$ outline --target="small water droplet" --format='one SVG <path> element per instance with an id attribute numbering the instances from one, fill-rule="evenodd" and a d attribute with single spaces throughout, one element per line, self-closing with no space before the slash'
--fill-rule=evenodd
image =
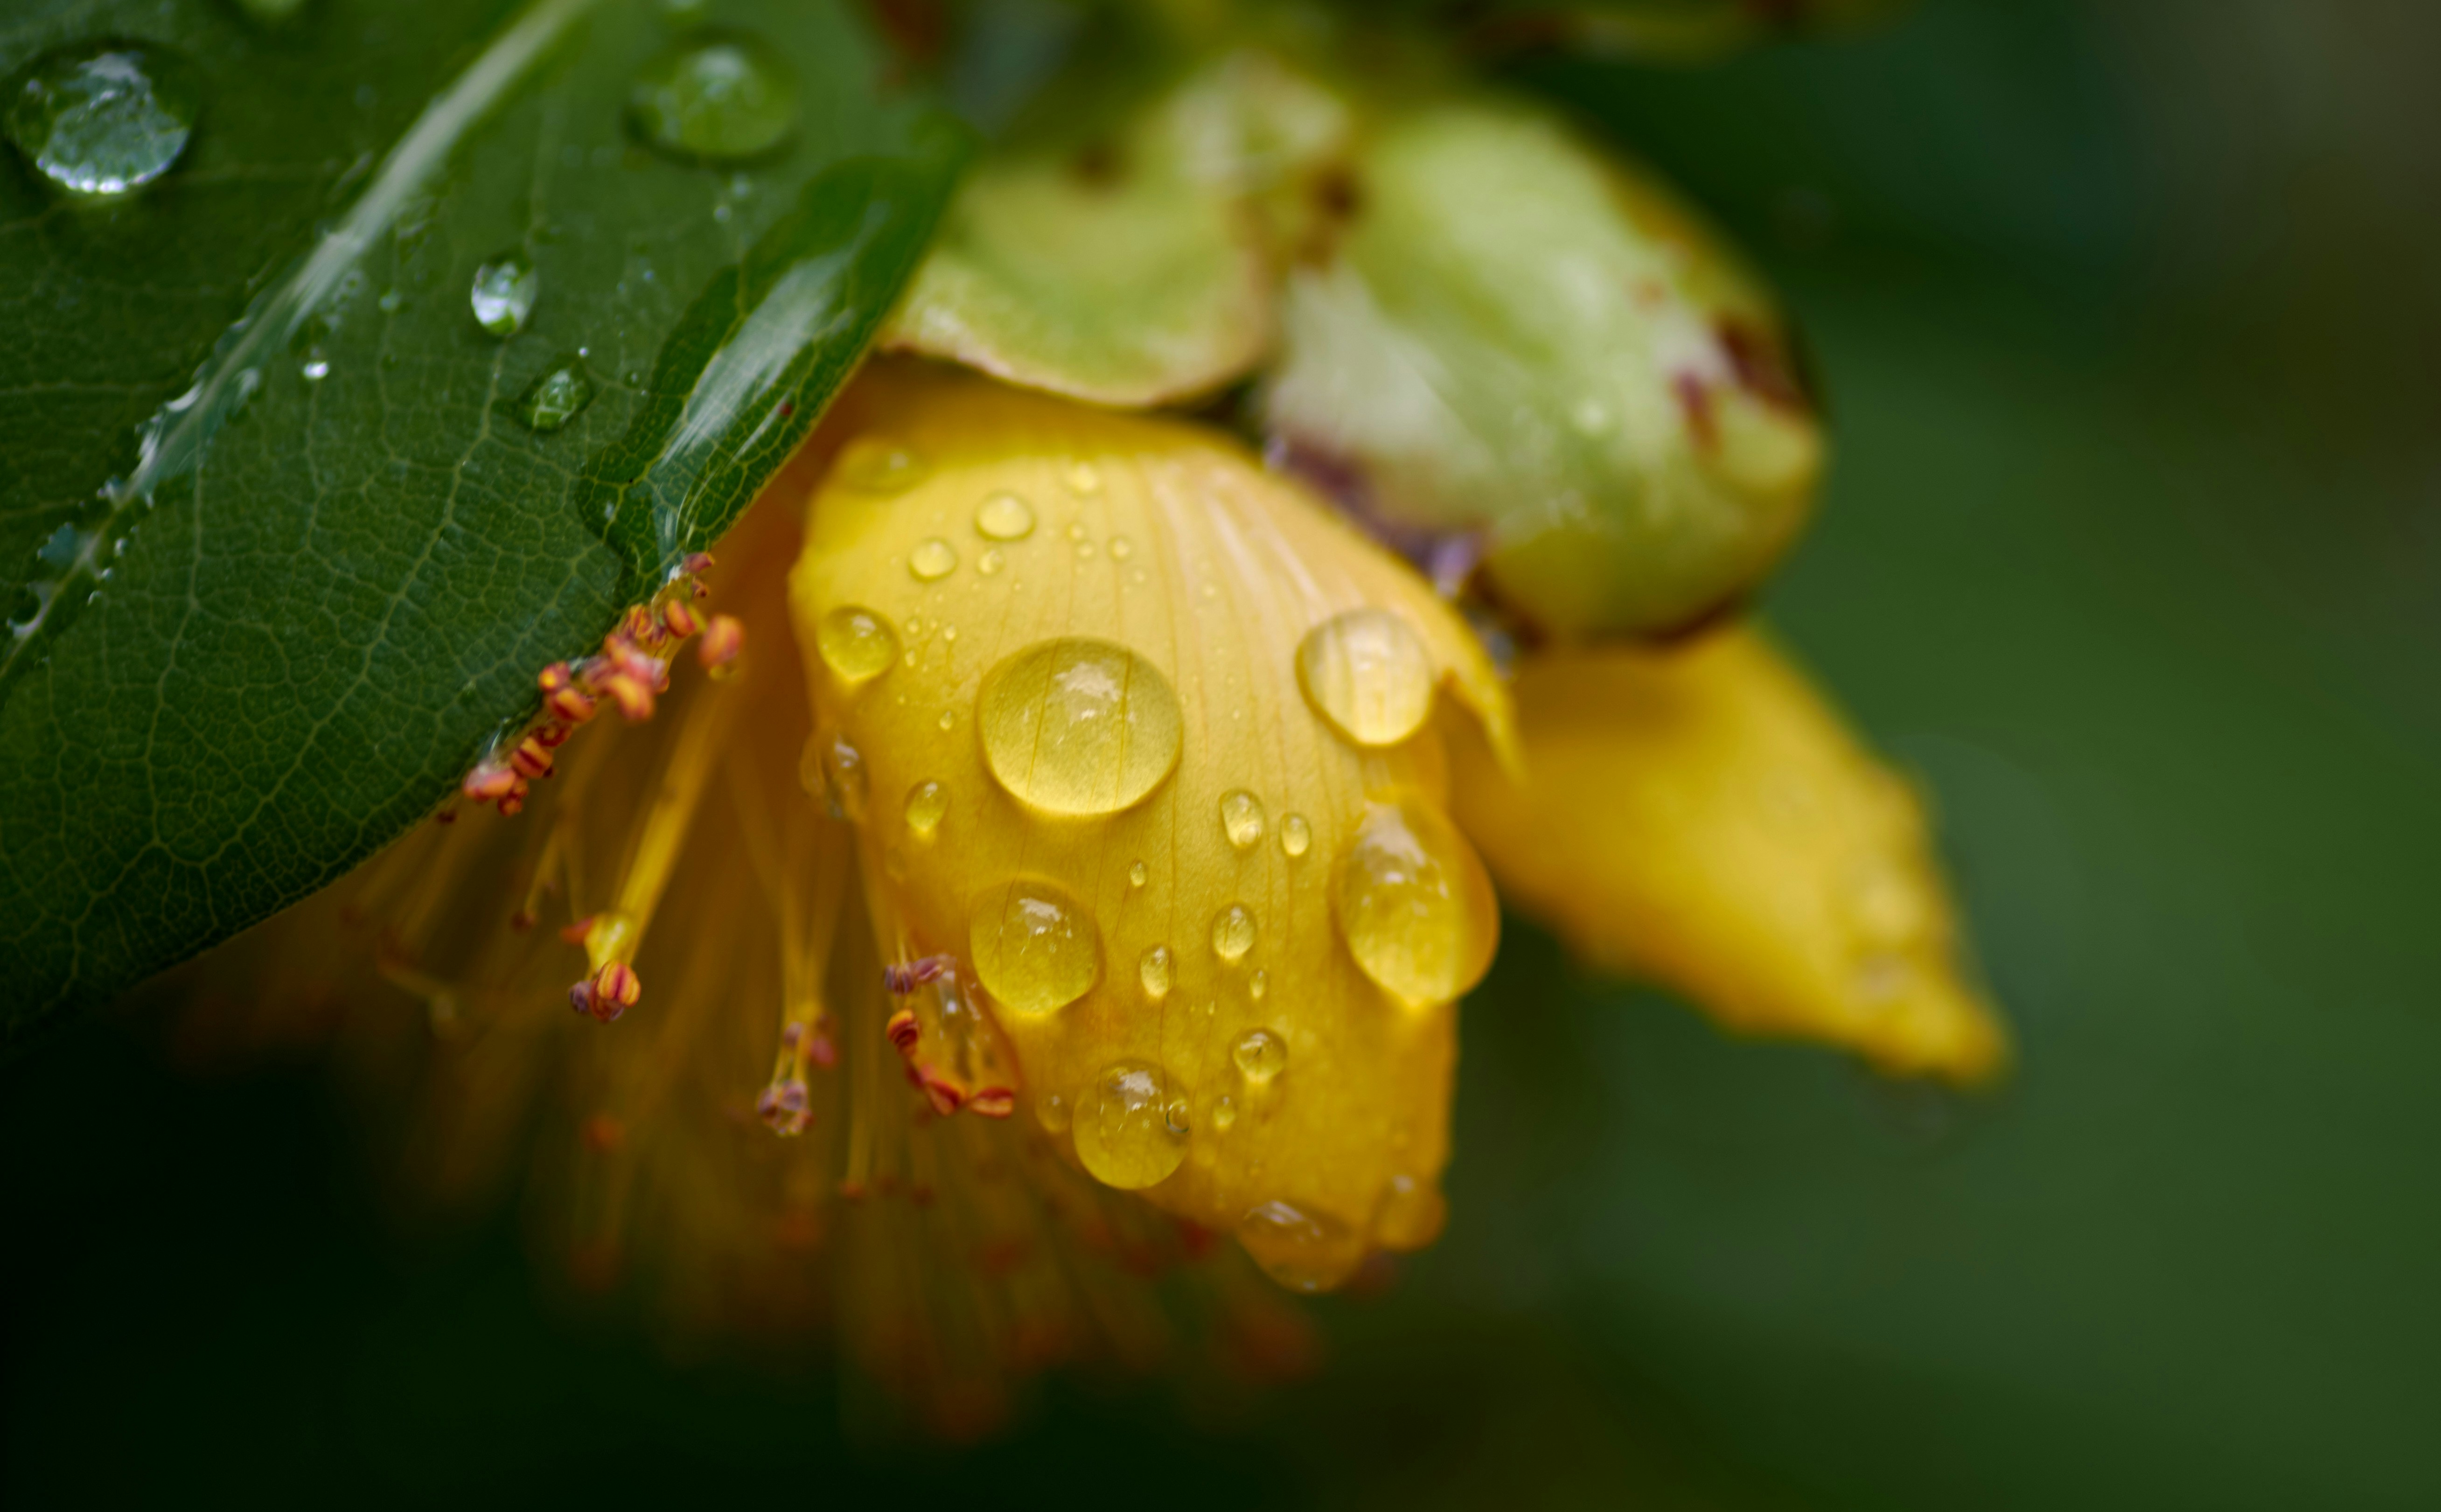
<path id="1" fill-rule="evenodd" d="M 1211 1125 L 1216 1131 L 1225 1132 L 1233 1126 L 1237 1119 L 1237 1108 L 1233 1099 L 1225 1094 L 1215 1100 L 1210 1116 Z"/>
<path id="2" fill-rule="evenodd" d="M 1071 464 L 1065 475 L 1065 481 L 1072 491 L 1081 495 L 1089 495 L 1098 492 L 1101 486 L 1101 479 L 1097 469 L 1091 462 L 1080 460 Z"/>
<path id="3" fill-rule="evenodd" d="M 869 780 L 860 752 L 843 738 L 833 738 L 822 749 L 822 767 L 825 799 L 834 817 L 850 822 L 861 823 L 866 812 Z"/>
<path id="4" fill-rule="evenodd" d="M 908 564 L 911 574 L 919 581 L 928 583 L 938 581 L 955 569 L 958 560 L 955 549 L 947 542 L 936 536 L 922 541 L 911 551 Z"/>
<path id="5" fill-rule="evenodd" d="M 1243 853 L 1260 841 L 1265 831 L 1265 812 L 1260 801 L 1251 793 L 1241 789 L 1230 792 L 1220 800 L 1220 815 L 1224 832 L 1232 846 Z"/>
<path id="6" fill-rule="evenodd" d="M 953 711 L 944 710 L 936 721 L 936 728 L 943 732 L 948 732 L 954 729 L 955 715 Z"/>
<path id="7" fill-rule="evenodd" d="M 1289 1289 L 1310 1293 L 1329 1290 L 1345 1280 L 1364 1258 L 1364 1238 L 1347 1225 L 1328 1215 L 1276 1199 L 1260 1204 L 1249 1212 L 1236 1230 L 1241 1246 L 1274 1280 Z"/>
<path id="8" fill-rule="evenodd" d="M 927 475 L 930 467 L 920 454 L 906 445 L 884 437 L 863 437 L 844 446 L 829 476 L 841 485 L 860 492 L 878 495 L 894 495 L 907 491 Z"/>
<path id="9" fill-rule="evenodd" d="M 642 142 L 679 160 L 699 163 L 731 163 L 760 157 L 784 144 L 797 119 L 796 88 L 787 61 L 760 38 L 737 31 L 705 30 L 682 39 L 654 57 L 644 67 L 630 89 L 627 113 L 632 129 Z"/>
<path id="10" fill-rule="evenodd" d="M 1076 546 L 1076 554 L 1079 560 L 1089 560 L 1096 556 L 1096 548 L 1092 541 L 1082 541 Z"/>
<path id="11" fill-rule="evenodd" d="M 1020 879 L 986 890 L 976 898 L 971 914 L 969 941 L 977 973 L 985 988 L 1004 1006 L 1021 1015 L 1046 1014 L 1079 999 L 1099 981 L 1102 967 L 1099 933 L 1088 909 L 1055 885 L 1039 879 Z"/>
<path id="12" fill-rule="evenodd" d="M 1109 553 L 1114 560 L 1123 561 L 1130 559 L 1132 553 L 1132 546 L 1125 536 L 1113 536 L 1109 545 Z"/>
<path id="13" fill-rule="evenodd" d="M 1216 915 L 1211 926 L 1211 946 L 1223 963 L 1233 964 L 1243 958 L 1254 945 L 1257 931 L 1255 917 L 1243 904 L 1234 902 Z"/>
<path id="14" fill-rule="evenodd" d="M 1002 569 L 1005 560 L 1002 551 L 997 548 L 987 548 L 978 558 L 977 568 L 980 573 L 986 576 L 995 575 Z"/>
<path id="15" fill-rule="evenodd" d="M 1413 1006 L 1450 1001 L 1472 986 L 1488 968 L 1497 938 L 1499 919 L 1491 885 L 1472 849 L 1437 811 L 1412 800 L 1369 804 L 1354 839 L 1339 862 L 1332 896 L 1334 915 L 1358 966 L 1380 986 Z"/>
<path id="16" fill-rule="evenodd" d="M 475 319 L 487 333 L 504 339 L 522 332 L 532 313 L 539 291 L 539 272 L 521 251 L 510 251 L 483 262 L 475 273 L 470 291 L 470 303 Z"/>
<path id="17" fill-rule="evenodd" d="M 1374 1236 L 1383 1247 L 1406 1252 L 1429 1246 L 1438 1236 L 1446 1218 L 1446 1202 L 1437 1183 L 1401 1173 L 1391 1176 L 1385 1188 L 1374 1227 Z"/>
<path id="18" fill-rule="evenodd" d="M 403 296 L 399 290 L 392 288 L 384 292 L 378 298 L 376 302 L 378 310 L 385 315 L 396 314 L 403 304 Z"/>
<path id="19" fill-rule="evenodd" d="M 1284 1071 L 1288 1057 L 1288 1047 L 1280 1037 L 1264 1029 L 1255 1028 L 1245 1032 L 1233 1042 L 1231 1053 L 1233 1060 L 1240 1072 L 1249 1082 L 1259 1086 L 1270 1083 Z"/>
<path id="20" fill-rule="evenodd" d="M 1300 857 L 1311 848 L 1311 829 L 1308 820 L 1300 814 L 1292 813 L 1284 817 L 1280 828 L 1279 841 L 1282 851 L 1292 858 Z"/>
<path id="21" fill-rule="evenodd" d="M 1136 860 L 1130 867 L 1128 875 L 1130 888 L 1142 889 L 1148 879 L 1148 869 L 1144 861 Z"/>
<path id="22" fill-rule="evenodd" d="M 300 374 L 307 382 L 317 384 L 327 377 L 331 370 L 331 363 L 319 349 L 314 349 L 300 368 Z"/>
<path id="23" fill-rule="evenodd" d="M 917 784 L 910 790 L 905 802 L 904 817 L 909 831 L 918 839 L 928 841 L 933 837 L 949 805 L 949 792 L 941 782 L 928 780 Z"/>
<path id="24" fill-rule="evenodd" d="M 1035 1109 L 1038 1122 L 1046 1132 L 1057 1135 L 1066 1131 L 1071 1125 L 1072 1110 L 1068 1099 L 1057 1091 L 1044 1094 L 1036 1101 Z"/>
<path id="25" fill-rule="evenodd" d="M 1021 495 L 1002 490 L 989 495 L 978 508 L 974 521 L 977 531 L 987 539 L 1007 542 L 1022 539 L 1032 532 L 1036 525 L 1036 515 L 1030 504 Z"/>
<path id="26" fill-rule="evenodd" d="M 1080 1094 L 1073 1131 L 1078 1158 L 1092 1175 L 1106 1184 L 1123 1190 L 1140 1190 L 1166 1179 L 1183 1163 L 1187 1141 L 1184 1123 L 1173 1118 L 1169 1109 L 1182 1097 L 1166 1069 L 1148 1061 L 1126 1060 L 1105 1067 Z"/>
<path id="27" fill-rule="evenodd" d="M 1108 641 L 1067 637 L 1037 643 L 1005 658 L 987 675 L 978 694 L 978 723 L 987 765 L 996 780 L 1012 795 L 1040 810 L 1066 815 L 1108 814 L 1124 809 L 1148 796 L 1176 766 L 1183 737 L 1183 715 L 1175 693 L 1161 672 L 1133 652 Z"/>
<path id="28" fill-rule="evenodd" d="M 1423 643 L 1401 617 L 1383 609 L 1362 608 L 1344 613 L 1310 631 L 1298 648 L 1297 677 L 1309 702 L 1345 739 L 1360 747 L 1378 747 L 1398 744 L 1415 733 L 1430 712 L 1434 688 L 1433 663 Z"/>
<path id="29" fill-rule="evenodd" d="M 595 386 L 581 359 L 568 356 L 535 378 L 511 406 L 515 417 L 532 430 L 547 434 L 562 429 L 589 405 L 595 394 Z"/>
<path id="30" fill-rule="evenodd" d="M 1268 972 L 1258 968 L 1251 976 L 1248 986 L 1250 997 L 1258 1001 L 1263 999 L 1267 992 L 1268 982 Z"/>
<path id="31" fill-rule="evenodd" d="M 1139 980 L 1146 995 L 1157 1001 L 1165 998 L 1171 989 L 1173 979 L 1173 957 L 1166 945 L 1156 945 L 1144 951 L 1139 962 Z"/>
<path id="32" fill-rule="evenodd" d="M 190 140 L 203 100 L 199 77 L 181 56 L 160 45 L 121 41 L 64 46 L 43 56 L 22 76 L 6 117 L 6 133 L 35 171 L 61 190 L 87 199 L 118 196 L 155 180 L 176 161 Z"/>
<path id="33" fill-rule="evenodd" d="M 900 643 L 887 618 L 874 610 L 849 604 L 829 610 L 818 622 L 816 638 L 819 656 L 835 674 L 849 684 L 861 683 L 886 671 L 897 657 Z"/>

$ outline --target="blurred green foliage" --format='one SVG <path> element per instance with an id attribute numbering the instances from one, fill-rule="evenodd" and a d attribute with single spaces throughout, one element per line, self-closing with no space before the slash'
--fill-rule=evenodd
<path id="1" fill-rule="evenodd" d="M 1536 61 L 1524 73 L 1636 144 L 1755 246 L 1811 329 L 1841 444 L 1828 507 L 1767 608 L 1879 743 L 1929 779 L 1989 974 L 2023 1035 L 2022 1073 L 1996 1098 L 1961 1102 L 1877 1084 L 1822 1052 L 1730 1044 L 1673 1003 L 1582 977 L 1522 923 L 1466 1017 L 1450 1233 L 1383 1300 L 1331 1304 L 1332 1370 L 1234 1416 L 1176 1408 L 1162 1390 L 1057 1386 L 1025 1433 L 970 1452 L 869 1438 L 824 1364 L 790 1379 L 716 1362 L 667 1362 L 617 1324 L 567 1320 L 539 1301 L 504 1222 L 448 1250 L 392 1245 L 318 1081 L 300 1074 L 189 1083 L 103 1022 L 9 1071 L 0 1101 L 7 1321 L 6 1496 L 22 1506 L 129 1492 L 471 1501 L 750 1497 L 1083 1503 L 1740 1507 L 2382 1506 L 2441 1503 L 2426 1433 L 2441 1414 L 2441 1231 L 2429 1173 L 2441 1145 L 2441 933 L 2430 921 L 2441 745 L 2441 452 L 2427 414 L 2441 312 L 2441 105 L 2421 78 L 2441 16 L 2405 5 L 2218 0 L 1997 6 L 1935 0 L 1889 32 L 1683 73 Z"/>

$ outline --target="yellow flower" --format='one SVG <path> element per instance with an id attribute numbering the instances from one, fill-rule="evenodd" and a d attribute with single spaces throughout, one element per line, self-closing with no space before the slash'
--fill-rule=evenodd
<path id="1" fill-rule="evenodd" d="M 1974 1081 L 2000 1063 L 1999 1027 L 1952 968 L 1953 928 L 1912 795 L 1857 747 L 1758 634 L 1733 627 L 1681 649 L 1590 650 L 1528 658 L 1508 685 L 1473 631 L 1414 573 L 1220 434 L 1186 421 L 1116 414 L 936 368 L 877 364 L 702 572 L 631 617 L 593 658 L 544 672 L 541 724 L 465 785 L 515 818 L 448 813 L 339 888 L 224 951 L 198 974 L 222 1030 L 252 1014 L 257 1035 L 335 1002 L 377 1067 L 418 1064 L 410 1027 L 376 978 L 422 1000 L 430 1034 L 406 1156 L 418 1186 L 466 1199 L 515 1176 L 529 1107 L 543 1107 L 530 1199 L 581 1282 L 647 1272 L 674 1325 L 782 1339 L 827 1318 L 870 1368 L 952 1433 L 996 1421 L 1012 1382 L 1043 1363 L 1093 1354 L 1145 1363 L 1184 1338 L 1238 1365 L 1293 1363 L 1308 1346 L 1258 1268 L 1299 1291 L 1340 1286 L 1375 1251 L 1419 1248 L 1439 1232 L 1458 999 L 1488 969 L 1499 924 L 1478 844 L 1514 902 L 1550 917 L 1590 960 L 1675 984 L 1736 1029 L 1823 1038 L 1893 1070 Z"/>

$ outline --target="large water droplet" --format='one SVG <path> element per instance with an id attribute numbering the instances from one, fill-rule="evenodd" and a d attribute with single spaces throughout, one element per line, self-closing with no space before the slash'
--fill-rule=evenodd
<path id="1" fill-rule="evenodd" d="M 539 290 L 539 272 L 522 252 L 511 251 L 482 263 L 474 275 L 470 294 L 471 309 L 479 324 L 491 334 L 504 338 L 515 335 L 524 328 L 533 311 Z"/>
<path id="2" fill-rule="evenodd" d="M 174 163 L 189 142 L 201 104 L 200 79 L 181 56 L 156 45 L 104 41 L 61 48 L 43 56 L 23 76 L 6 117 L 7 135 L 37 171 L 60 189 L 81 197 L 98 198 L 120 195 L 158 178 Z"/>
<path id="3" fill-rule="evenodd" d="M 545 434 L 559 431 L 583 411 L 595 396 L 595 387 L 581 358 L 570 356 L 561 360 L 533 380 L 511 406 L 515 417 L 529 428 Z"/>
<path id="4" fill-rule="evenodd" d="M 852 685 L 865 681 L 889 669 L 899 654 L 899 640 L 888 619 L 875 610 L 849 604 L 829 610 L 818 622 L 816 632 L 817 649 L 822 659 L 840 678 Z"/>
<path id="5" fill-rule="evenodd" d="M 1223 963 L 1233 964 L 1243 958 L 1255 944 L 1257 930 L 1254 914 L 1242 903 L 1233 903 L 1215 916 L 1211 928 L 1211 946 Z"/>
<path id="6" fill-rule="evenodd" d="M 1116 812 L 1141 801 L 1168 776 L 1179 757 L 1183 728 L 1180 706 L 1168 680 L 1146 659 L 1114 643 L 1084 639 L 1061 639 L 1036 644 L 1001 661 L 985 678 L 978 696 L 978 721 L 986 760 L 995 778 L 1017 799 L 1054 814 L 1091 815 Z"/>
<path id="7" fill-rule="evenodd" d="M 1372 607 L 1346 612 L 1310 631 L 1298 648 L 1298 680 L 1311 705 L 1346 739 L 1362 747 L 1393 746 L 1415 733 L 1430 711 L 1434 688 L 1433 665 L 1428 651 L 1414 631 L 1396 614 Z"/>
<path id="8" fill-rule="evenodd" d="M 934 537 L 925 539 L 911 551 L 908 561 L 910 573 L 918 581 L 929 583 L 937 581 L 954 570 L 958 562 L 957 552 L 944 540 Z"/>
<path id="9" fill-rule="evenodd" d="M 1275 1281 L 1291 1289 L 1305 1292 L 1326 1291 L 1345 1281 L 1362 1260 L 1365 1249 L 1364 1238 L 1347 1225 L 1326 1214 L 1304 1209 L 1281 1199 L 1261 1203 L 1247 1214 L 1236 1231 L 1241 1246 Z"/>
<path id="10" fill-rule="evenodd" d="M 1148 997 L 1157 1001 L 1165 998 L 1171 989 L 1173 978 L 1172 952 L 1165 945 L 1156 945 L 1144 951 L 1139 962 L 1139 979 L 1144 991 Z"/>
<path id="11" fill-rule="evenodd" d="M 975 527 L 979 533 L 989 539 L 1005 542 L 1022 539 L 1035 530 L 1036 516 L 1032 508 L 1024 498 L 1014 493 L 1003 491 L 988 495 L 977 510 Z"/>
<path id="12" fill-rule="evenodd" d="M 934 836 L 949 805 L 949 790 L 939 781 L 924 781 L 911 789 L 906 800 L 904 816 L 908 830 L 919 839 L 928 841 Z"/>
<path id="13" fill-rule="evenodd" d="M 906 491 L 926 476 L 930 468 L 920 454 L 904 444 L 885 437 L 867 436 L 844 446 L 833 467 L 831 477 L 843 486 L 867 494 L 895 495 Z"/>
<path id="14" fill-rule="evenodd" d="M 1449 1001 L 1474 984 L 1488 967 L 1497 940 L 1497 910 L 1490 882 L 1472 849 L 1439 812 L 1413 799 L 1369 804 L 1356 836 L 1339 863 L 1332 892 L 1333 913 L 1360 968 L 1386 991 L 1414 1006 Z"/>
<path id="15" fill-rule="evenodd" d="M 1074 1001 L 1094 987 L 1102 969 L 1099 933 L 1088 909 L 1052 883 L 1025 877 L 983 891 L 974 902 L 970 917 L 970 945 L 976 970 L 985 989 L 1004 1007 L 1022 1015 L 1045 1014 Z"/>
<path id="16" fill-rule="evenodd" d="M 1306 854 L 1311 844 L 1311 824 L 1302 816 L 1292 812 L 1283 819 L 1280 828 L 1279 843 L 1283 852 L 1292 858 L 1299 857 Z"/>
<path id="17" fill-rule="evenodd" d="M 1166 1071 L 1150 1062 L 1129 1059 L 1105 1067 L 1079 1094 L 1073 1130 L 1077 1155 L 1089 1172 L 1107 1185 L 1126 1191 L 1155 1185 L 1177 1170 L 1185 1154 L 1186 1128 L 1169 1110 L 1178 1094 Z"/>
<path id="18" fill-rule="evenodd" d="M 796 88 L 786 61 L 768 43 L 746 33 L 714 30 L 696 33 L 658 54 L 640 74 L 629 93 L 629 120 L 636 133 L 645 143 L 681 160 L 713 163 L 739 162 L 762 156 L 784 144 L 796 122 Z"/>
<path id="19" fill-rule="evenodd" d="M 1279 1036 L 1262 1028 L 1254 1028 L 1240 1035 L 1232 1045 L 1232 1057 L 1240 1073 L 1251 1083 L 1260 1085 L 1269 1083 L 1285 1069 L 1288 1057 L 1288 1046 Z"/>
<path id="20" fill-rule="evenodd" d="M 1265 813 L 1261 801 L 1250 792 L 1241 789 L 1229 792 L 1220 801 L 1220 810 L 1224 832 L 1232 846 L 1242 852 L 1259 842 L 1265 831 Z"/>

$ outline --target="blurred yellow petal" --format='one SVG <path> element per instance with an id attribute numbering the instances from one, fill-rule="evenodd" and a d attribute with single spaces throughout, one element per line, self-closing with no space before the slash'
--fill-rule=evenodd
<path id="1" fill-rule="evenodd" d="M 1741 625 L 1681 648 L 1585 650 L 1528 661 L 1513 688 L 1528 781 L 1511 783 L 1481 749 L 1457 741 L 1453 765 L 1457 813 L 1509 897 L 1547 920 L 1591 963 L 1672 985 L 1738 1033 L 1816 1039 L 1856 1051 L 1886 1071 L 1977 1082 L 1998 1072 L 2007 1058 L 2005 1031 L 1990 1006 L 1960 973 L 1955 912 L 1932 855 L 1921 802 L 1907 783 L 1862 747 L 1763 635 Z"/>
<path id="2" fill-rule="evenodd" d="M 1219 434 L 1183 423 L 1109 413 L 945 370 L 882 367 L 864 377 L 831 423 L 848 440 L 817 499 L 790 596 L 802 640 L 815 645 L 816 757 L 837 807 L 861 825 L 877 923 L 901 941 L 911 1065 L 950 1103 L 1001 1090 L 1099 1180 L 1239 1238 L 1275 1277 L 1305 1289 L 1336 1285 L 1372 1245 L 1413 1248 L 1437 1229 L 1457 998 L 1488 966 L 1497 918 L 1480 863 L 1443 814 L 1447 776 L 1434 700 L 1447 691 L 1502 745 L 1510 739 L 1504 691 L 1478 642 L 1420 581 Z"/>

